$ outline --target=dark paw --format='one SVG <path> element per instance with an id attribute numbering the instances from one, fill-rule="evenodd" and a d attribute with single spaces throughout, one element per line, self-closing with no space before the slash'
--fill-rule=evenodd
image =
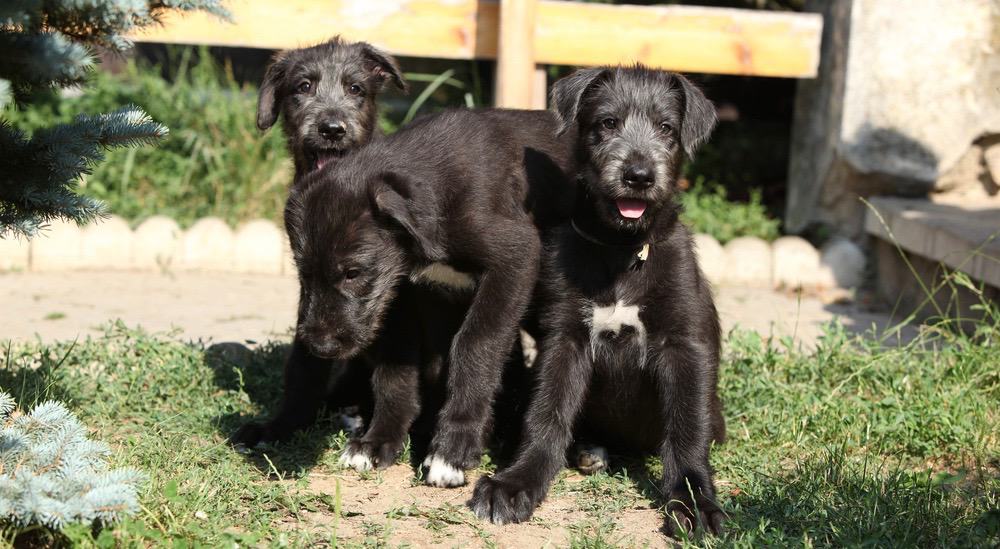
<path id="1" fill-rule="evenodd" d="M 498 525 L 523 522 L 530 519 L 538 502 L 533 495 L 536 491 L 524 489 L 520 483 L 505 481 L 497 476 L 480 478 L 475 487 L 473 495 L 468 505 L 480 519 L 486 520 Z"/>
<path id="2" fill-rule="evenodd" d="M 693 534 L 699 529 L 714 535 L 719 535 L 723 532 L 724 513 L 714 501 L 697 492 L 693 501 L 690 493 L 675 491 L 670 496 L 667 506 L 667 513 L 665 529 L 670 536 L 678 537 L 682 534 Z"/>
<path id="3" fill-rule="evenodd" d="M 360 471 L 365 471 L 373 469 L 382 469 L 394 464 L 396 457 L 402 452 L 403 442 L 394 440 L 390 441 L 368 440 L 363 438 L 352 440 L 348 443 L 339 460 L 340 465 Z"/>
<path id="4" fill-rule="evenodd" d="M 428 451 L 425 463 L 427 465 L 436 458 L 458 469 L 471 469 L 477 467 L 480 463 L 481 457 L 484 451 L 483 437 L 481 433 L 451 430 L 440 430 L 433 439 Z"/>
<path id="5" fill-rule="evenodd" d="M 262 423 L 252 422 L 242 425 L 230 438 L 230 443 L 237 446 L 242 446 L 248 449 L 256 447 L 263 444 L 280 440 L 281 437 L 276 434 L 270 423 Z"/>

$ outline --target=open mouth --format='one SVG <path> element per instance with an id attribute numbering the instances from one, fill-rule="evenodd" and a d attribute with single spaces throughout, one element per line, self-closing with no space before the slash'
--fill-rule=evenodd
<path id="1" fill-rule="evenodd" d="M 317 171 L 321 169 L 332 161 L 343 157 L 346 153 L 346 151 L 339 149 L 321 149 L 313 151 L 309 155 L 309 159 L 310 165 L 313 171 Z"/>
<path id="2" fill-rule="evenodd" d="M 615 203 L 620 215 L 627 219 L 638 219 L 642 216 L 646 209 L 647 203 L 641 200 L 623 198 L 615 199 Z"/>

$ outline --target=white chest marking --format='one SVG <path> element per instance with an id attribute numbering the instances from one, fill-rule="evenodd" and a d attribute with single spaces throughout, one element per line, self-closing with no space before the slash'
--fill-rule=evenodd
<path id="1" fill-rule="evenodd" d="M 643 324 L 639 317 L 640 309 L 639 305 L 627 305 L 620 300 L 613 304 L 606 306 L 593 305 L 589 320 L 591 353 L 596 359 L 599 353 L 606 358 L 616 357 L 627 362 L 634 361 L 641 366 L 646 362 L 646 332 Z"/>
<path id="2" fill-rule="evenodd" d="M 469 291 L 475 289 L 476 283 L 474 278 L 470 275 L 456 270 L 447 264 L 441 263 L 433 263 L 410 274 L 410 278 L 414 283 L 439 285 L 454 290 Z"/>
<path id="3" fill-rule="evenodd" d="M 639 305 L 625 305 L 621 300 L 611 305 L 605 306 L 593 306 L 590 324 L 592 335 L 599 335 L 604 332 L 609 332 L 619 336 L 624 327 L 631 327 L 637 332 L 643 332 L 644 328 L 639 317 Z"/>

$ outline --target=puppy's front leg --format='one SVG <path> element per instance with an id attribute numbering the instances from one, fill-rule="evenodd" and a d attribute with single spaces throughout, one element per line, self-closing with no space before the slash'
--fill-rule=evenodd
<path id="1" fill-rule="evenodd" d="M 419 369 L 415 360 L 402 363 L 377 365 L 374 369 L 371 382 L 374 400 L 374 409 L 370 426 L 364 436 L 349 442 L 340 459 L 341 465 L 349 466 L 360 471 L 390 466 L 403 448 L 408 431 L 420 410 L 419 385 Z"/>
<path id="2" fill-rule="evenodd" d="M 434 486 L 451 487 L 464 484 L 464 470 L 478 465 L 484 447 L 486 428 L 500 381 L 503 366 L 512 347 L 536 280 L 539 266 L 540 240 L 530 222 L 496 219 L 477 235 L 483 240 L 477 244 L 485 267 L 470 307 L 460 328 L 453 340 L 449 351 L 448 395 L 441 411 L 425 464 L 428 468 L 426 482 Z"/>
<path id="3" fill-rule="evenodd" d="M 666 530 L 672 534 L 682 530 L 692 533 L 699 524 L 708 532 L 716 534 L 721 532 L 724 514 L 717 504 L 712 472 L 709 462 L 709 453 L 712 436 L 712 398 L 716 389 L 712 372 L 717 368 L 718 352 L 707 342 L 694 341 L 692 337 L 686 342 L 666 347 L 660 363 L 655 365 L 660 397 L 661 412 L 665 420 L 666 429 L 660 452 L 663 464 L 662 492 L 667 501 Z"/>
<path id="4" fill-rule="evenodd" d="M 286 361 L 284 372 L 284 393 L 280 410 L 274 418 L 264 424 L 254 422 L 243 425 L 231 438 L 233 443 L 244 445 L 249 448 L 265 442 L 285 440 L 294 432 L 311 424 L 315 419 L 328 394 L 330 380 L 334 367 L 342 369 L 348 367 L 344 362 L 318 358 L 310 353 L 305 343 L 297 337 L 293 342 L 291 351 Z"/>
<path id="5" fill-rule="evenodd" d="M 491 477 L 482 477 L 477 483 L 469 506 L 480 518 L 498 524 L 524 521 L 530 518 L 535 508 L 543 500 L 554 477 L 565 464 L 565 453 L 572 439 L 572 430 L 577 415 L 582 405 L 591 376 L 592 363 L 585 350 L 585 344 L 573 341 L 564 336 L 554 336 L 554 341 L 542 340 L 538 364 L 538 383 L 527 412 L 521 447 L 517 460 L 513 465 Z"/>

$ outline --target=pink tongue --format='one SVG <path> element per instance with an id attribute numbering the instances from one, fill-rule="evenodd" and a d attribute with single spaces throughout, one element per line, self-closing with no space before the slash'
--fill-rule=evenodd
<path id="1" fill-rule="evenodd" d="M 622 217 L 633 219 L 637 219 L 642 216 L 646 208 L 646 203 L 640 200 L 622 199 L 617 199 L 616 204 Z"/>
<path id="2" fill-rule="evenodd" d="M 322 154 L 317 157 L 316 164 L 316 169 L 319 170 L 323 168 L 323 167 L 328 161 L 330 157 Z"/>

